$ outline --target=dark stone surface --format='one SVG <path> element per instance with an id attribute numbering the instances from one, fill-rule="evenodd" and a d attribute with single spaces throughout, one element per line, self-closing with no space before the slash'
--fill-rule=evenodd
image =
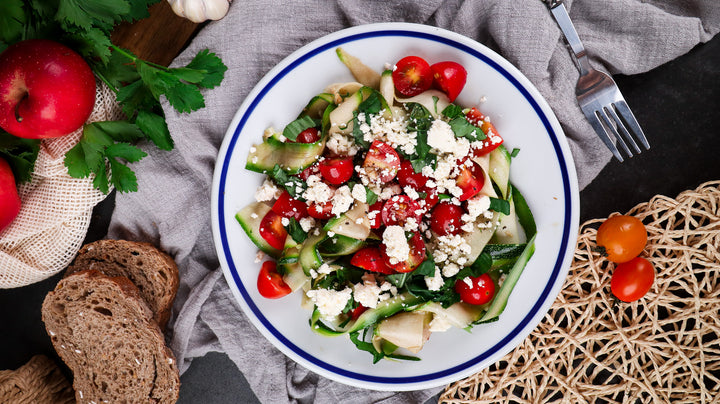
<path id="1" fill-rule="evenodd" d="M 684 190 L 693 189 L 703 182 L 720 179 L 720 142 L 720 36 L 710 42 L 697 47 L 686 55 L 644 74 L 615 78 L 648 137 L 653 148 L 623 163 L 613 160 L 587 188 L 581 192 L 581 222 L 591 218 L 604 217 L 613 212 L 624 212 L 657 194 L 673 197 Z M 40 318 L 40 306 L 45 295 L 61 279 L 59 275 L 39 283 L 18 289 L 0 290 L 0 369 L 14 369 L 25 363 L 35 354 L 43 353 L 57 359 Z M 256 401 L 245 380 L 225 354 L 214 353 L 195 360 L 188 371 L 183 375 L 180 402 L 187 403 L 200 402 L 223 403 Z M 103 238 L 114 203 L 112 196 L 95 209 L 88 241 Z"/>

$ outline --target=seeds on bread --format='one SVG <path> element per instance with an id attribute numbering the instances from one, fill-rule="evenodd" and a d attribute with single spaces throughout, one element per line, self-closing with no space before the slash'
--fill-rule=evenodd
<path id="1" fill-rule="evenodd" d="M 180 382 L 178 368 L 173 354 L 166 346 L 163 334 L 153 318 L 151 309 L 142 297 L 137 287 L 127 277 L 110 277 L 96 270 L 85 270 L 66 276 L 46 297 L 42 306 L 42 318 L 55 349 L 73 373 L 75 394 L 78 403 L 125 402 L 162 403 L 175 403 L 178 398 Z"/>
<path id="2" fill-rule="evenodd" d="M 150 243 L 121 240 L 100 240 L 85 245 L 80 249 L 73 263 L 67 270 L 65 276 L 82 270 L 95 269 L 111 277 L 124 276 L 128 278 L 135 284 L 153 312 L 156 321 L 163 330 L 170 316 L 172 306 L 179 284 L 178 269 L 173 259 Z"/>

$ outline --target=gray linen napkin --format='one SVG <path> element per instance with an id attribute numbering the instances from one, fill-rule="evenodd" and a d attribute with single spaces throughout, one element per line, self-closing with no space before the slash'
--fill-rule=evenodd
<path id="1" fill-rule="evenodd" d="M 181 270 L 181 284 L 170 323 L 171 347 L 179 360 L 181 371 L 186 371 L 192 359 L 213 351 L 226 352 L 246 377 L 261 402 L 423 402 L 440 389 L 406 393 L 372 392 L 333 382 L 304 369 L 265 342 L 238 307 L 221 272 L 212 241 L 210 218 L 210 190 L 216 154 L 232 117 L 249 91 L 269 69 L 294 50 L 314 39 L 349 26 L 375 22 L 403 21 L 435 25 L 463 34 L 493 48 L 519 68 L 534 83 L 549 102 L 565 130 L 576 164 L 581 189 L 588 184 L 610 159 L 610 153 L 595 136 L 575 102 L 574 89 L 577 74 L 554 21 L 540 0 L 447 0 L 381 1 L 357 0 L 318 1 L 235 1 L 225 19 L 208 24 L 174 63 L 182 66 L 199 50 L 207 48 L 221 56 L 229 68 L 222 86 L 205 93 L 207 107 L 190 115 L 177 113 L 164 102 L 168 125 L 177 145 L 172 152 L 161 152 L 147 146 L 150 155 L 134 166 L 139 178 L 139 192 L 118 195 L 108 237 L 151 241 L 173 255 Z M 605 0 L 579 0 L 565 2 L 596 67 L 615 73 L 633 74 L 643 72 L 683 54 L 720 31 L 720 3 L 716 0 Z"/>

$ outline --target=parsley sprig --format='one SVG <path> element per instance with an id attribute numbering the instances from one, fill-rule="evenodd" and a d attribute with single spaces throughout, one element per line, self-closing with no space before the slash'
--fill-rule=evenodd
<path id="1" fill-rule="evenodd" d="M 132 22 L 149 16 L 148 7 L 160 0 L 3 0 L 0 4 L 0 51 L 18 41 L 34 38 L 47 38 L 62 42 L 79 52 L 87 60 L 97 77 L 114 92 L 125 116 L 124 120 L 97 122 L 85 125 L 80 142 L 66 154 L 64 161 L 70 175 L 79 179 L 95 174 L 93 185 L 106 194 L 111 185 L 120 192 L 137 191 L 137 178 L 129 165 L 148 155 L 134 144 L 146 139 L 162 150 L 171 150 L 174 146 L 159 100 L 164 96 L 172 107 L 180 113 L 189 113 L 206 106 L 201 90 L 213 88 L 220 84 L 227 69 L 218 56 L 206 49 L 200 52 L 185 67 L 171 68 L 140 59 L 129 51 L 112 44 L 110 34 L 115 25 L 121 22 Z M 28 180 L 37 151 L 31 144 L 14 144 L 0 145 L 0 151 L 12 164 L 17 177 Z"/>

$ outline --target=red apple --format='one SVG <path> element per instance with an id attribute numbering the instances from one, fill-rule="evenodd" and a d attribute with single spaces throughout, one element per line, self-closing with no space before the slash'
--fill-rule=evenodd
<path id="1" fill-rule="evenodd" d="M 24 138 L 51 138 L 69 134 L 82 126 L 92 111 L 95 100 L 95 80 L 92 70 L 80 55 L 64 45 L 50 40 L 32 39 L 19 42 L 8 47 L 0 56 L 0 127 L 12 135 Z"/>
<path id="2" fill-rule="evenodd" d="M 0 233 L 13 221 L 20 211 L 21 203 L 20 199 L 18 195 L 14 176 L 8 163 L 2 158 L 0 158 Z"/>

